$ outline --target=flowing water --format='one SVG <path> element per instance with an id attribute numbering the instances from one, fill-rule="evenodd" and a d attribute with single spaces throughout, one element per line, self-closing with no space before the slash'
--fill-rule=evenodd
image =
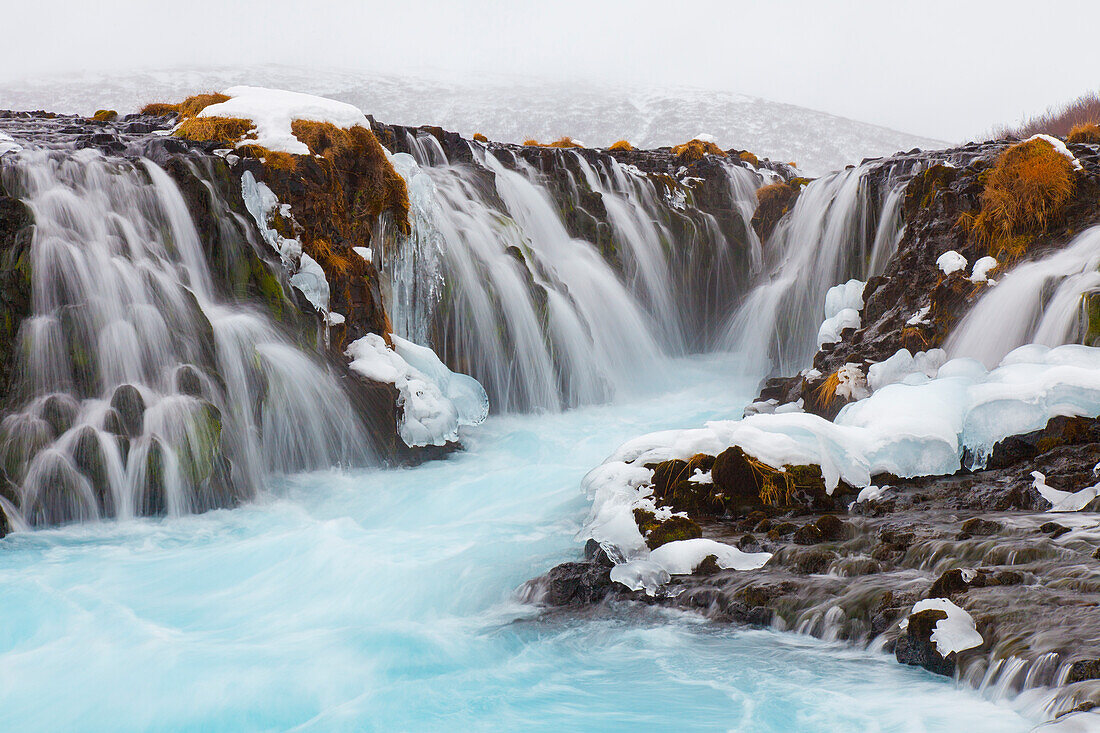
<path id="1" fill-rule="evenodd" d="M 969 689 L 880 655 L 792 634 L 710 624 L 693 615 L 625 607 L 594 614 L 544 616 L 517 602 L 514 592 L 525 580 L 581 553 L 573 538 L 587 511 L 579 479 L 623 440 L 653 429 L 692 426 L 737 412 L 752 392 L 735 360 L 721 355 L 670 362 L 665 383 L 648 385 L 652 397 L 552 414 L 495 417 L 467 437 L 469 451 L 412 469 L 309 473 L 276 484 L 257 501 L 235 510 L 192 516 L 86 524 L 12 535 L 0 542 L 0 589 L 4 622 L 0 629 L 0 704 L 6 728 L 14 730 L 391 731 L 480 730 L 949 731 L 1027 731 L 1032 723 L 1011 707 L 985 701 Z"/>
<path id="2" fill-rule="evenodd" d="M 697 616 L 629 606 L 550 616 L 520 602 L 516 588 L 554 565 L 580 556 L 575 536 L 588 509 L 580 478 L 624 440 L 658 429 L 691 427 L 741 414 L 772 354 L 802 367 L 826 288 L 881 267 L 900 236 L 900 190 L 871 197 L 862 168 L 810 185 L 769 256 L 750 233 L 747 251 L 728 243 L 713 216 L 691 218 L 692 244 L 675 251 L 667 213 L 686 202 L 664 200 L 635 169 L 576 156 L 574 182 L 601 196 L 617 246 L 612 254 L 569 234 L 546 183 L 531 166 L 473 147 L 477 165 L 453 165 L 429 136 L 393 160 L 409 182 L 415 235 L 397 251 L 382 252 L 395 328 L 485 382 L 499 415 L 463 436 L 469 450 L 415 468 L 300 471 L 370 461 L 369 446 L 335 379 L 263 314 L 220 293 L 181 193 L 158 165 L 106 159 L 92 152 L 27 151 L 4 175 L 35 212 L 33 316 L 23 325 L 18 410 L 4 421 L 4 454 L 21 506 L 4 505 L 20 529 L 0 542 L 0 721 L 11 730 L 465 730 L 1024 731 L 1032 724 L 1019 710 L 880 655 L 795 635 L 709 624 Z M 744 307 L 758 319 L 735 330 L 739 354 L 683 356 L 713 339 L 698 322 L 714 323 L 756 271 L 765 276 Z M 734 166 L 727 172 L 736 216 L 747 222 L 760 176 Z M 189 512 L 232 503 L 211 498 L 213 473 L 195 472 L 209 462 L 221 473 L 222 487 L 256 500 L 231 511 Z M 700 292 L 685 292 L 674 274 L 685 267 Z M 222 462 L 211 458 L 213 416 L 217 419 Z M 60 527 L 26 532 L 29 526 L 108 518 Z M 95 447 L 100 472 L 85 465 Z"/>
<path id="3" fill-rule="evenodd" d="M 263 312 L 229 303 L 216 289 L 199 236 L 183 196 L 169 175 L 154 163 L 108 159 L 95 151 L 28 150 L 2 167 L 5 187 L 24 200 L 34 213 L 35 229 L 29 252 L 32 314 L 20 328 L 14 399 L 23 406 L 0 424 L 0 452 L 7 478 L 15 484 L 18 506 L 4 505 L 15 524 L 53 524 L 115 516 L 168 513 L 174 515 L 232 504 L 253 494 L 271 472 L 310 470 L 346 461 L 369 462 L 372 449 L 335 378 L 288 341 Z"/>
<path id="4" fill-rule="evenodd" d="M 999 278 L 999 282 L 983 295 L 954 330 L 944 346 L 950 357 L 975 357 L 993 369 L 1009 351 L 1025 344 L 1036 343 L 1052 346 L 1085 341 L 1090 327 L 1087 310 L 1081 296 L 1100 290 L 1100 227 L 1092 227 L 1081 233 L 1063 249 L 1056 250 L 1044 257 L 1017 266 Z M 1092 323 L 1091 327 L 1094 331 L 1100 324 Z"/>

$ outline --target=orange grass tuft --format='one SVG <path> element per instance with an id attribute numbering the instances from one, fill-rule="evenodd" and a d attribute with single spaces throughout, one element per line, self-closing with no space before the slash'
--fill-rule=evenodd
<path id="1" fill-rule="evenodd" d="M 727 154 L 719 148 L 716 144 L 712 142 L 694 139 L 672 148 L 671 152 L 676 155 L 684 162 L 694 162 L 700 160 L 707 154 L 711 154 L 722 157 L 727 157 Z"/>
<path id="2" fill-rule="evenodd" d="M 251 120 L 240 118 L 206 117 L 190 117 L 179 124 L 172 134 L 195 141 L 204 142 L 212 141 L 219 142 L 236 142 L 247 137 L 254 137 L 249 134 L 253 128 L 253 124 Z"/>
<path id="3" fill-rule="evenodd" d="M 1057 216 L 1074 191 L 1075 183 L 1073 164 L 1045 140 L 1037 139 L 1015 145 L 1002 152 L 993 166 L 987 173 L 979 212 L 960 217 L 959 223 L 989 246 L 990 252 L 1001 261 L 1010 261 L 1020 256 L 1029 244 L 1029 235 L 1044 230 L 1050 221 Z"/>

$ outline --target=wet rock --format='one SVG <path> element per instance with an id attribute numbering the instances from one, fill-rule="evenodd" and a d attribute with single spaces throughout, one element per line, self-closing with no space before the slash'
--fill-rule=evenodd
<path id="1" fill-rule="evenodd" d="M 799 545 L 812 545 L 823 541 L 824 537 L 820 529 L 814 524 L 807 524 L 797 530 L 794 534 L 792 540 Z"/>
<path id="2" fill-rule="evenodd" d="M 818 519 L 815 524 L 821 535 L 823 540 L 828 541 L 839 541 L 846 538 L 849 534 L 849 528 L 847 524 L 834 515 L 824 515 Z"/>
<path id="3" fill-rule="evenodd" d="M 794 559 L 794 567 L 799 573 L 806 574 L 818 574 L 825 573 L 833 561 L 838 557 L 836 553 L 831 551 L 816 548 L 800 552 Z"/>
<path id="4" fill-rule="evenodd" d="M 717 562 L 717 556 L 713 555 L 707 555 L 696 567 L 693 574 L 704 577 L 714 575 L 722 571 Z"/>
<path id="5" fill-rule="evenodd" d="M 758 552 L 761 548 L 759 542 L 753 534 L 745 534 L 737 541 L 737 547 L 744 552 Z"/>
<path id="6" fill-rule="evenodd" d="M 964 522 L 961 526 L 961 531 L 966 534 L 972 536 L 987 536 L 996 534 L 1002 530 L 1003 526 L 997 522 L 988 520 L 978 517 L 974 517 Z"/>
<path id="7" fill-rule="evenodd" d="M 1070 684 L 1087 680 L 1100 679 L 1100 659 L 1088 659 L 1086 660 L 1079 660 L 1072 663 L 1068 672 L 1066 682 Z"/>
<path id="8" fill-rule="evenodd" d="M 141 435 L 143 431 L 143 422 L 145 407 L 144 399 L 139 391 L 134 385 L 124 384 L 115 389 L 110 402 L 111 406 L 118 414 L 120 425 L 125 436 L 135 438 Z"/>
<path id="9" fill-rule="evenodd" d="M 1065 445 L 1075 445 L 1087 442 L 1100 442 L 1100 422 L 1096 418 L 1057 416 L 1050 419 L 1044 428 L 1026 434 L 1011 436 L 996 444 L 986 466 L 991 470 L 1016 464 Z"/>
<path id="10" fill-rule="evenodd" d="M 609 567 L 590 561 L 563 563 L 551 569 L 541 580 L 542 602 L 551 606 L 565 606 L 588 605 L 605 599 L 613 589 Z"/>
<path id="11" fill-rule="evenodd" d="M 1041 532 L 1050 535 L 1051 539 L 1055 539 L 1071 531 L 1071 529 L 1062 525 L 1052 521 L 1048 521 L 1039 526 L 1039 531 Z"/>
<path id="12" fill-rule="evenodd" d="M 152 516 L 166 514 L 168 505 L 166 478 L 166 465 L 165 448 L 158 438 L 153 438 L 150 443 L 145 458 L 143 481 L 140 487 L 137 510 L 138 514 L 142 516 Z"/>
<path id="13" fill-rule="evenodd" d="M 59 436 L 71 428 L 79 411 L 79 405 L 71 395 L 58 393 L 49 395 L 41 404 L 39 412 L 41 418 L 49 424 L 55 436 Z"/>
<path id="14" fill-rule="evenodd" d="M 110 484 L 106 458 L 98 432 L 90 426 L 83 426 L 78 433 L 72 453 L 73 460 L 77 467 L 88 479 L 93 489 L 101 517 L 111 517 L 117 514 L 114 497 Z"/>
<path id="15" fill-rule="evenodd" d="M 907 629 L 898 639 L 895 649 L 895 656 L 898 662 L 913 666 L 920 666 L 934 673 L 951 677 L 954 673 L 956 664 L 953 653 L 946 658 L 942 657 L 931 640 L 932 632 L 938 622 L 947 618 L 946 612 L 938 609 L 929 609 L 909 616 Z"/>
<path id="16" fill-rule="evenodd" d="M 184 364 L 177 368 L 175 375 L 175 380 L 176 391 L 181 394 L 199 397 L 203 397 L 203 389 L 201 377 L 198 372 L 192 365 Z"/>
<path id="17" fill-rule="evenodd" d="M 652 550 L 670 542 L 701 537 L 702 531 L 698 524 L 686 517 L 674 516 L 666 520 L 652 525 L 645 537 L 646 544 Z"/>
<path id="18" fill-rule="evenodd" d="M 687 462 L 679 459 L 674 459 L 656 464 L 653 468 L 653 475 L 651 480 L 654 488 L 654 494 L 661 498 L 669 496 L 672 488 L 675 484 L 688 478 L 687 469 Z"/>
<path id="19" fill-rule="evenodd" d="M 712 479 L 717 490 L 723 493 L 738 504 L 759 505 L 760 501 L 761 482 L 758 474 L 750 464 L 749 459 L 740 447 L 734 445 L 716 456 L 711 471 Z"/>

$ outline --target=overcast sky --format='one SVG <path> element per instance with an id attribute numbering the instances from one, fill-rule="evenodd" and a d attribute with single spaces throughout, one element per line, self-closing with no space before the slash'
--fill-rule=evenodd
<path id="1" fill-rule="evenodd" d="M 948 141 L 961 140 L 1100 87 L 1100 0 L 1033 1 L 909 0 L 902 2 L 829 2 L 825 0 L 773 0 L 704 2 L 561 0 L 541 2 L 470 0 L 337 0 L 189 0 L 179 3 L 144 0 L 38 0 L 10 3 L 0 13 L 0 79 L 87 70 L 135 70 L 184 64 L 211 65 L 278 62 L 295 65 L 357 68 L 387 72 L 414 71 L 421 75 L 487 74 L 665 86 L 680 84 L 731 90 L 813 108 Z"/>

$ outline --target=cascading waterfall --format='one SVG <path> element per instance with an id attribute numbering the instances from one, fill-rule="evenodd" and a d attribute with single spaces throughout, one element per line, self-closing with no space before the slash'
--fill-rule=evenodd
<path id="1" fill-rule="evenodd" d="M 1052 346 L 1083 341 L 1088 334 L 1089 320 L 1084 308 L 1082 296 L 1100 290 L 1100 227 L 1093 227 L 1078 235 L 1068 246 L 1040 259 L 1019 265 L 1006 274 L 980 298 L 948 337 L 945 347 L 950 357 L 970 357 L 980 360 L 989 368 L 996 366 L 1004 356 L 1017 347 L 1030 343 Z"/>
<path id="2" fill-rule="evenodd" d="M 817 348 L 815 337 L 824 316 L 823 304 L 828 288 L 852 279 L 863 280 L 881 273 L 900 240 L 903 187 L 897 180 L 914 172 L 905 165 L 887 170 L 884 200 L 874 193 L 869 176 L 880 164 L 868 163 L 812 182 L 802 191 L 792 211 L 777 225 L 765 248 L 763 261 L 764 275 L 729 322 L 720 346 L 753 358 L 755 371 L 766 373 L 771 370 L 790 375 L 807 366 Z"/>
<path id="3" fill-rule="evenodd" d="M 408 146 L 416 155 L 397 153 L 392 160 L 409 185 L 413 235 L 394 245 L 382 260 L 389 282 L 392 317 L 397 332 L 419 343 L 430 343 L 452 368 L 475 376 L 486 388 L 497 410 L 557 409 L 602 401 L 636 383 L 641 375 L 658 366 L 667 355 L 681 353 L 704 340 L 690 330 L 714 318 L 696 318 L 689 301 L 697 296 L 676 285 L 670 269 L 684 266 L 675 257 L 699 257 L 698 250 L 707 250 L 706 265 L 694 264 L 717 284 L 705 285 L 702 300 L 716 311 L 736 295 L 729 284 L 746 277 L 735 259 L 734 245 L 726 240 L 713 216 L 698 237 L 706 247 L 673 246 L 674 237 L 662 220 L 657 192 L 644 174 L 613 161 L 595 167 L 578 155 L 575 160 L 587 186 L 602 198 L 613 231 L 615 254 L 602 253 L 590 242 L 571 236 L 553 199 L 536 170 L 518 157 L 505 162 L 483 147 L 471 145 L 474 163 L 451 164 L 434 136 L 409 136 Z M 759 177 L 744 169 L 730 175 L 742 199 L 754 198 Z M 739 201 L 739 213 L 747 230 L 751 203 Z M 573 198 L 580 199 L 575 180 Z"/>
<path id="4" fill-rule="evenodd" d="M 39 149 L 4 158 L 3 181 L 7 190 L 24 199 L 34 214 L 35 230 L 30 248 L 32 313 L 20 329 L 13 400 L 20 408 L 3 419 L 0 450 L 10 494 L 4 508 L 17 526 L 166 513 L 175 515 L 229 505 L 254 494 L 270 471 L 288 472 L 370 460 L 372 451 L 337 379 L 295 347 L 260 311 L 227 302 L 218 292 L 184 198 L 168 174 L 154 163 L 109 159 L 96 152 Z"/>

